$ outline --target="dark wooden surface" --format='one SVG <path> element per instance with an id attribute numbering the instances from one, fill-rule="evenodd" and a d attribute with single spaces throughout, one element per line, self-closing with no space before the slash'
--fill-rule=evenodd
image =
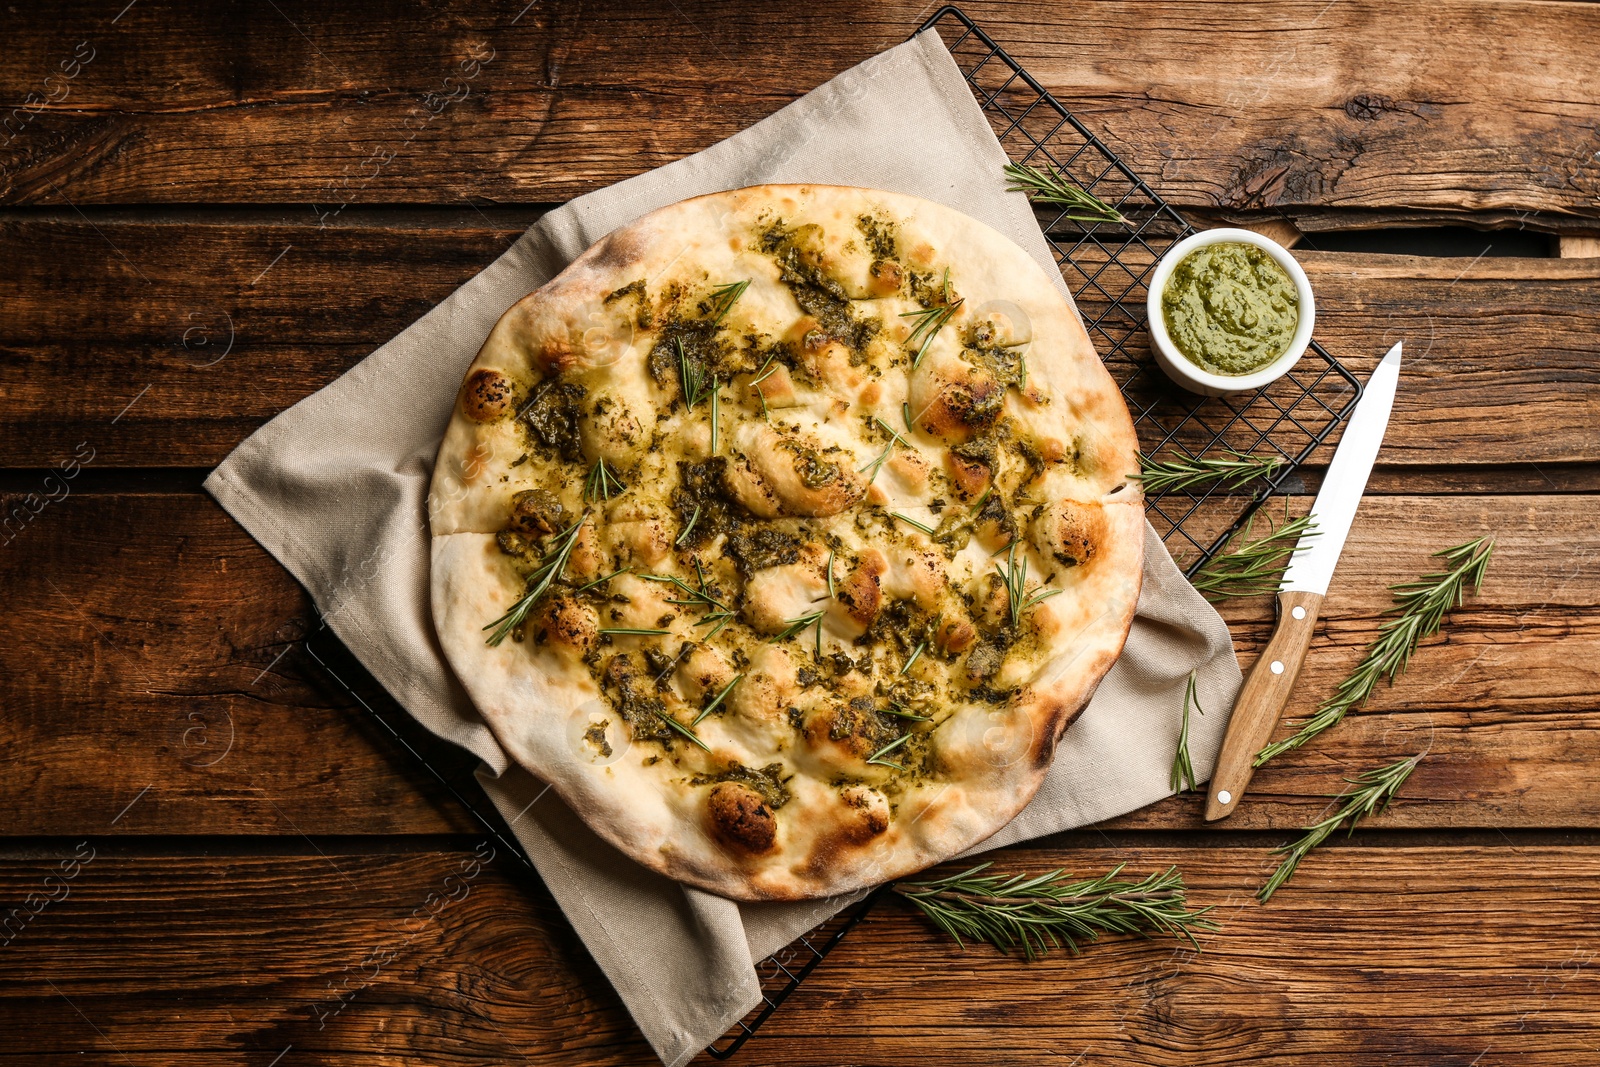
<path id="1" fill-rule="evenodd" d="M 538 880 L 493 844 L 452 791 L 478 802 L 469 759 L 415 730 L 318 623 L 299 586 L 199 490 L 204 473 L 255 427 L 340 374 L 479 270 L 552 204 L 710 145 L 906 35 L 931 9 L 907 4 L 533 3 L 175 5 L 119 0 L 12 10 L 0 79 L 0 355 L 0 505 L 0 575 L 7 615 L 0 637 L 0 913 L 0 1062 L 153 1064 L 647 1063 L 651 1054 Z M 1407 381 L 1290 711 L 1303 715 L 1351 668 L 1389 601 L 1383 586 L 1427 570 L 1429 552 L 1486 532 L 1500 539 L 1487 584 L 1394 686 L 1317 743 L 1267 766 L 1237 816 L 1206 828 L 1193 795 L 999 856 L 1006 870 L 1179 867 L 1224 924 L 1198 957 L 1169 943 L 1117 940 L 1032 965 L 950 946 L 893 903 L 876 909 L 735 1062 L 1384 1063 L 1600 1063 L 1600 425 L 1600 110 L 1591 75 L 1600 40 L 1600 5 L 1458 0 L 1411 8 L 1359 0 L 1254 4 L 974 3 L 967 9 L 1180 208 L 1284 233 L 1450 224 L 1540 231 L 1571 258 L 1428 257 L 1300 250 L 1319 295 L 1319 337 L 1363 375 L 1394 339 L 1407 339 Z M 1267 907 L 1253 901 L 1275 845 L 1321 814 L 1343 775 L 1425 749 L 1428 755 L 1389 812 L 1312 856 Z M 1223 607 L 1246 665 L 1269 631 L 1265 598 Z M 440 886 L 493 848 L 463 896 L 441 903 Z M 420 769 L 364 703 L 422 750 L 447 783 Z M 1321 456 L 1294 486 L 1292 510 L 1320 483 Z"/>

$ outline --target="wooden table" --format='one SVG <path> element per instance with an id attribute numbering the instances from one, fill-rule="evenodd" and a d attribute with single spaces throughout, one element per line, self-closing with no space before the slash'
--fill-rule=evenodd
<path id="1" fill-rule="evenodd" d="M 401 722 L 399 711 L 326 634 L 299 586 L 200 490 L 203 474 L 265 420 L 334 379 L 488 263 L 548 206 L 708 146 L 907 34 L 929 10 L 897 1 L 853 5 L 433 3 L 369 11 L 343 0 L 210 6 L 78 1 L 11 10 L 0 98 L 13 104 L 0 135 L 0 446 L 3 718 L 0 1061 L 37 1064 L 651 1063 L 651 1053 L 543 888 L 502 851 L 468 882 L 447 882 L 486 837 L 449 790 L 474 794 L 468 759 L 412 729 L 402 732 L 452 784 L 425 773 L 363 705 Z M 1028 966 L 979 947 L 962 955 L 901 907 L 887 903 L 847 939 L 735 1063 L 1400 1063 L 1600 1063 L 1600 360 L 1600 108 L 1594 76 L 1600 5 L 1446 0 L 1412 8 L 1363 0 L 1179 3 L 972 3 L 967 10 L 1179 207 L 1308 237 L 1299 256 L 1319 291 L 1319 336 L 1363 375 L 1392 340 L 1407 338 L 1406 381 L 1292 711 L 1303 715 L 1352 667 L 1389 601 L 1384 586 L 1429 569 L 1428 552 L 1489 532 L 1500 540 L 1486 586 L 1363 713 L 1260 773 L 1246 808 L 1223 825 L 1203 825 L 1194 795 L 1001 855 L 1006 869 L 1178 866 L 1224 925 L 1199 954 L 1125 938 Z M 1267 907 L 1253 902 L 1274 846 L 1320 815 L 1343 775 L 1425 749 L 1429 753 L 1391 811 L 1316 853 Z M 1311 250 L 1328 231 L 1449 224 L 1551 234 L 1552 258 L 1445 258 Z M 1224 607 L 1247 665 L 1270 624 L 1265 598 Z"/>

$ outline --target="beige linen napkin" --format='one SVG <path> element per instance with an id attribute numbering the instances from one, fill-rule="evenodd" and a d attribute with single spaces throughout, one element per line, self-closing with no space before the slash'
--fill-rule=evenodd
<path id="1" fill-rule="evenodd" d="M 426 499 L 433 461 L 466 368 L 500 314 L 612 229 L 656 208 L 697 194 L 768 182 L 815 182 L 878 187 L 933 199 L 980 219 L 1018 243 L 1055 277 L 1056 268 L 1026 199 L 1002 190 L 1003 152 L 939 36 L 930 31 L 851 69 L 765 120 L 705 151 L 574 201 L 545 216 L 498 260 L 340 379 L 278 416 L 240 445 L 205 482 L 213 496 L 306 586 L 336 633 L 396 700 L 435 734 L 468 748 L 485 761 L 478 777 L 660 1058 L 671 1067 L 685 1062 L 759 1002 L 756 962 L 849 902 L 743 905 L 674 883 L 637 866 L 597 838 L 552 792 L 508 761 L 444 661 L 430 621 Z M 1061 744 L 1041 792 L 1017 818 L 981 847 L 990 848 L 1116 816 L 1166 797 L 1188 672 L 1198 668 L 1200 700 L 1209 713 L 1191 723 L 1190 748 L 1197 772 L 1208 777 L 1241 676 L 1221 617 L 1189 586 L 1148 526 L 1144 590 L 1125 651 Z"/>

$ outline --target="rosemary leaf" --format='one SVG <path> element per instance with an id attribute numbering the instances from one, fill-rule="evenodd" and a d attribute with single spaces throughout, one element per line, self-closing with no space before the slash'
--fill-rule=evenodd
<path id="1" fill-rule="evenodd" d="M 1301 860 L 1348 820 L 1347 834 L 1360 819 L 1375 812 L 1382 814 L 1424 755 L 1420 754 L 1380 768 L 1370 769 L 1345 782 L 1355 787 L 1334 799 L 1342 803 L 1334 813 L 1305 830 L 1304 836 L 1273 851 L 1284 857 L 1277 869 L 1257 893 L 1257 899 L 1264 903 L 1292 876 Z"/>
<path id="2" fill-rule="evenodd" d="M 1277 592 L 1283 570 L 1293 553 L 1301 550 L 1300 538 L 1316 528 L 1307 515 L 1274 525 L 1269 518 L 1269 532 L 1258 539 L 1252 539 L 1254 520 L 1253 515 L 1242 531 L 1233 535 L 1234 539 L 1242 538 L 1242 544 L 1213 558 L 1192 579 L 1193 586 L 1211 601 L 1235 597 Z"/>
<path id="3" fill-rule="evenodd" d="M 696 726 L 716 709 L 745 675 L 741 673 L 733 678 L 717 695 L 713 701 L 698 713 L 689 725 Z"/>
<path id="4" fill-rule="evenodd" d="M 610 573 L 595 579 L 579 587 L 575 590 L 575 594 L 580 594 L 600 585 L 621 574 L 628 572 L 629 568 L 620 568 Z"/>
<path id="5" fill-rule="evenodd" d="M 594 503 L 611 500 L 612 496 L 624 491 L 626 487 L 609 467 L 603 457 L 596 461 L 586 478 L 584 496 L 585 503 Z"/>
<path id="6" fill-rule="evenodd" d="M 901 669 L 899 673 L 902 675 L 906 674 L 920 657 L 926 648 L 926 641 L 918 644 L 913 652 Z"/>
<path id="7" fill-rule="evenodd" d="M 1188 748 L 1188 742 L 1191 707 L 1203 716 L 1204 712 L 1197 699 L 1197 670 L 1191 670 L 1185 692 L 1182 723 L 1169 783 L 1170 787 L 1174 792 L 1197 790 L 1197 783 Z"/>
<path id="8" fill-rule="evenodd" d="M 884 463 L 889 459 L 896 444 L 908 447 L 905 439 L 880 418 L 874 415 L 873 421 L 889 435 L 890 439 L 883 451 L 874 459 L 857 469 L 858 473 L 867 472 L 870 467 L 871 473 L 868 479 L 868 485 L 872 484 Z"/>
<path id="9" fill-rule="evenodd" d="M 829 557 L 827 563 L 827 585 L 829 598 L 836 599 L 836 591 L 834 575 L 835 550 L 830 549 Z"/>
<path id="10" fill-rule="evenodd" d="M 1095 941 L 1101 933 L 1161 934 L 1184 938 L 1198 951 L 1193 932 L 1220 929 L 1207 915 L 1211 908 L 1189 908 L 1184 881 L 1174 866 L 1138 881 L 1121 879 L 1122 864 L 1098 878 L 1075 880 L 1058 869 L 1039 876 L 983 874 L 990 864 L 984 863 L 958 874 L 932 881 L 896 883 L 892 889 L 917 907 L 939 928 L 965 948 L 966 939 L 988 942 L 1004 953 L 1019 947 L 1029 961 L 1063 945 L 1076 956 L 1081 942 Z"/>
<path id="11" fill-rule="evenodd" d="M 706 384 L 703 372 L 699 366 L 689 359 L 684 349 L 681 338 L 674 339 L 678 357 L 680 372 L 680 384 L 687 409 L 692 410 L 706 395 Z"/>
<path id="12" fill-rule="evenodd" d="M 704 640 L 708 641 L 733 620 L 735 614 L 731 608 L 714 594 L 714 590 L 707 584 L 700 562 L 696 558 L 695 565 L 699 587 L 695 588 L 682 579 L 672 575 L 644 574 L 639 576 L 645 580 L 672 584 L 689 599 L 668 599 L 669 604 L 701 608 L 706 612 L 694 625 L 714 624 L 713 629 L 706 634 Z"/>
<path id="13" fill-rule="evenodd" d="M 720 392 L 718 378 L 713 376 L 710 388 L 710 452 L 714 457 L 718 450 L 718 443 L 720 412 L 719 404 L 720 400 Z"/>
<path id="14" fill-rule="evenodd" d="M 931 537 L 937 533 L 936 529 L 898 512 L 892 512 L 891 517 L 899 519 L 905 522 L 909 525 L 921 531 Z"/>
<path id="15" fill-rule="evenodd" d="M 1113 223 L 1127 226 L 1130 222 L 1122 214 L 1093 195 L 1066 180 L 1061 173 L 1050 167 L 1040 168 L 1024 164 L 1007 164 L 1003 169 L 1008 180 L 1007 191 L 1025 192 L 1033 202 L 1057 205 L 1067 208 L 1066 219 L 1082 223 Z"/>
<path id="16" fill-rule="evenodd" d="M 699 517 L 701 509 L 701 505 L 696 503 L 689 521 L 674 543 L 675 546 L 681 546 L 690 535 Z"/>
<path id="17" fill-rule="evenodd" d="M 1017 541 L 1013 540 L 1009 546 L 1007 565 L 1003 570 L 997 562 L 996 570 L 1007 588 L 1012 629 L 1018 628 L 1025 612 L 1044 600 L 1061 593 L 1062 589 L 1052 588 L 1034 593 L 1031 597 L 1026 595 L 1027 575 L 1027 561 L 1025 556 L 1019 565 L 1016 559 Z"/>
<path id="18" fill-rule="evenodd" d="M 538 565 L 528 579 L 525 594 L 505 614 L 485 625 L 483 630 L 493 630 L 486 643 L 492 647 L 498 647 L 504 639 L 521 625 L 537 600 L 544 595 L 559 578 L 572 551 L 583 525 L 591 513 L 587 508 L 576 522 L 553 538 L 554 547 L 546 551 Z"/>
<path id="19" fill-rule="evenodd" d="M 1138 452 L 1141 472 L 1138 477 L 1146 493 L 1157 494 L 1215 486 L 1234 490 L 1256 479 L 1269 480 L 1286 461 L 1281 457 L 1254 455 L 1226 448 L 1223 455 L 1201 457 L 1184 450 L 1161 460 Z"/>
<path id="20" fill-rule="evenodd" d="M 656 710 L 655 714 L 669 727 L 704 750 L 710 752 L 710 748 L 688 727 L 679 722 L 664 710 Z"/>
<path id="21" fill-rule="evenodd" d="M 777 370 L 779 365 L 775 363 L 776 351 L 773 351 L 763 363 L 749 384 L 753 386 L 759 386 L 763 381 Z"/>
<path id="22" fill-rule="evenodd" d="M 964 298 L 953 302 L 909 312 L 901 313 L 901 317 L 915 318 L 917 322 L 912 332 L 905 341 L 907 347 L 917 346 L 912 365 L 913 370 L 918 367 L 934 337 L 949 321 L 964 303 Z M 946 277 L 946 298 L 948 302 L 948 271 Z M 920 336 L 920 347 L 917 343 Z"/>
<path id="23" fill-rule="evenodd" d="M 717 312 L 712 321 L 713 327 L 719 325 L 731 309 L 733 305 L 743 294 L 751 282 L 747 279 L 742 281 L 727 284 L 714 289 L 710 295 L 713 307 Z"/>
<path id="24" fill-rule="evenodd" d="M 879 749 L 866 759 L 866 763 L 874 765 L 880 765 L 892 767 L 899 770 L 905 770 L 904 766 L 883 758 L 909 741 L 911 734 L 907 733 Z"/>
<path id="25" fill-rule="evenodd" d="M 1390 616 L 1380 626 L 1379 636 L 1369 645 L 1356 669 L 1340 683 L 1333 695 L 1289 737 L 1265 747 L 1253 760 L 1256 768 L 1284 752 L 1299 747 L 1342 720 L 1348 711 L 1367 700 L 1381 679 L 1387 678 L 1390 683 L 1405 669 L 1420 641 L 1439 631 L 1446 611 L 1463 603 L 1469 586 L 1474 594 L 1480 589 L 1495 543 L 1491 538 L 1481 538 L 1433 554 L 1446 561 L 1447 569 L 1424 575 L 1416 580 L 1391 586 L 1393 604 L 1386 614 Z"/>
<path id="26" fill-rule="evenodd" d="M 897 703 L 890 701 L 887 707 L 883 709 L 885 714 L 904 719 L 925 722 L 932 721 L 930 717 L 917 714 L 906 709 Z"/>
<path id="27" fill-rule="evenodd" d="M 914 430 L 909 402 L 903 402 L 902 407 L 902 413 L 903 423 L 908 433 L 914 432 Z"/>
<path id="28" fill-rule="evenodd" d="M 815 627 L 815 645 L 817 658 L 821 658 L 821 639 L 822 623 L 826 610 L 816 610 L 802 615 L 794 619 L 786 620 L 784 629 L 770 639 L 768 643 L 776 643 L 790 638 L 802 633 L 808 628 Z"/>

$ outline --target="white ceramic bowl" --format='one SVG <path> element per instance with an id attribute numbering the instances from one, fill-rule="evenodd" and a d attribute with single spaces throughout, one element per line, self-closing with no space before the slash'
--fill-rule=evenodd
<path id="1" fill-rule="evenodd" d="M 1285 374 L 1298 362 L 1310 342 L 1315 322 L 1315 310 L 1312 290 L 1303 269 L 1284 247 L 1252 231 L 1232 228 L 1218 228 L 1197 233 L 1173 245 L 1158 263 L 1150 281 L 1147 302 L 1148 325 L 1153 354 L 1163 370 L 1175 383 L 1192 392 L 1210 396 L 1258 390 Z M 1160 299 L 1173 270 L 1194 249 L 1223 242 L 1235 242 L 1254 246 L 1267 251 L 1295 283 L 1298 296 L 1298 324 L 1288 348 L 1268 366 L 1244 375 L 1223 375 L 1206 371 L 1186 358 L 1172 341 L 1166 328 Z"/>

